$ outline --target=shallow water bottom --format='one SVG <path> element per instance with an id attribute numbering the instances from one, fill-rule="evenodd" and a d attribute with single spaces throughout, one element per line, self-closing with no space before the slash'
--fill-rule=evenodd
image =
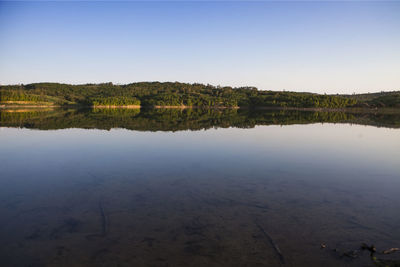
<path id="1" fill-rule="evenodd" d="M 351 193 L 355 188 L 347 184 L 346 188 L 326 189 L 319 182 L 296 179 L 288 174 L 282 174 L 278 177 L 209 177 L 202 179 L 187 174 L 173 177 L 105 178 L 97 175 L 85 186 L 70 183 L 65 191 L 41 192 L 41 197 L 32 199 L 27 203 L 13 202 L 8 205 L 17 205 L 18 209 L 1 210 L 3 215 L 7 214 L 8 222 L 2 229 L 3 243 L 7 245 L 2 254 L 3 263 L 24 266 L 225 266 L 339 266 L 347 266 L 362 266 L 370 261 L 368 256 L 357 259 L 347 259 L 330 250 L 336 248 L 344 251 L 356 249 L 363 242 L 372 243 L 381 248 L 393 247 L 398 241 L 399 234 L 395 222 L 383 216 L 389 211 L 395 212 L 399 204 L 389 197 L 378 204 L 374 201 L 374 192 L 361 195 Z M 321 242 L 327 244 L 328 248 L 320 249 Z"/>

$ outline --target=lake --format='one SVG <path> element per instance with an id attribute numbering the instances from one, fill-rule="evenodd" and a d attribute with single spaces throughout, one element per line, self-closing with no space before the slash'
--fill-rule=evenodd
<path id="1" fill-rule="evenodd" d="M 375 266 L 367 251 L 358 250 L 362 243 L 375 246 L 378 252 L 400 245 L 400 112 L 331 112 L 276 110 L 97 110 L 60 109 L 22 110 L 0 110 L 0 257 L 2 266 L 369 266 Z M 385 255 L 378 253 L 376 263 L 399 264 L 399 253 Z"/>

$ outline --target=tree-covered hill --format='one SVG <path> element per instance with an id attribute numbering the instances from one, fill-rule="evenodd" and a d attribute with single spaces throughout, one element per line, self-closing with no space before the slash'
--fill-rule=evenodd
<path id="1" fill-rule="evenodd" d="M 356 100 L 359 104 L 360 106 L 369 107 L 392 107 L 396 108 L 400 107 L 400 91 L 393 91 L 389 92 L 385 92 L 373 93 L 362 94 L 344 95 L 342 96 Z"/>
<path id="2" fill-rule="evenodd" d="M 38 83 L 23 85 L 8 85 L 0 86 L 0 104 L 23 104 L 27 102 L 54 105 L 114 106 L 138 105 L 143 106 L 158 106 L 162 107 L 169 106 L 214 107 L 284 107 L 307 108 L 325 108 L 366 107 L 399 107 L 400 92 L 393 92 L 389 94 L 343 95 L 323 95 L 319 94 L 279 91 L 263 91 L 253 87 L 224 87 L 200 84 L 193 84 L 174 82 L 139 82 L 123 85 L 115 85 L 111 83 L 74 85 L 55 83 Z"/>
<path id="3" fill-rule="evenodd" d="M 111 83 L 74 85 L 54 83 L 39 83 L 24 85 L 0 86 L 0 102 L 22 101 L 39 102 L 47 102 L 56 105 L 74 104 L 83 105 L 106 105 L 119 106 L 130 105 L 153 106 L 186 106 L 209 107 L 231 107 L 246 106 L 269 107 L 330 108 L 339 108 L 351 106 L 358 102 L 350 98 L 338 96 L 291 92 L 261 91 L 254 87 L 241 87 L 237 88 L 216 86 L 200 84 L 191 84 L 175 82 L 140 82 L 123 85 L 115 85 Z"/>

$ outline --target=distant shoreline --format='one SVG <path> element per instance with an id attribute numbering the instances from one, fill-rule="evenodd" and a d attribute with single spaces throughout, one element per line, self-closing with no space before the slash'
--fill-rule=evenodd
<path id="1" fill-rule="evenodd" d="M 17 105 L 13 104 L 10 105 L 0 104 L 0 108 L 33 108 L 59 108 L 63 106 L 57 105 L 43 105 L 25 104 L 21 104 Z"/>
<path id="2" fill-rule="evenodd" d="M 208 84 L 195 84 L 175 82 L 140 82 L 122 85 L 116 85 L 111 83 L 89 84 L 82 84 L 78 85 L 55 83 L 37 83 L 21 85 L 0 85 L 0 105 L 27 105 L 40 107 L 49 105 L 66 107 L 75 106 L 86 108 L 90 107 L 101 108 L 171 108 L 175 109 L 202 108 L 235 109 L 241 108 L 250 109 L 288 109 L 311 110 L 328 110 L 339 111 L 349 108 L 400 108 L 400 91 L 396 91 L 366 94 L 340 95 L 332 95 L 305 92 L 273 91 L 259 90 L 255 87 L 247 86 L 243 87 L 215 86 Z"/>
<path id="3" fill-rule="evenodd" d="M 236 110 L 240 109 L 245 110 L 275 110 L 302 111 L 325 112 L 336 112 L 359 113 L 399 113 L 400 109 L 396 108 L 388 107 L 382 107 L 378 108 L 374 107 L 358 107 L 336 108 L 311 108 L 289 107 L 277 107 L 255 106 L 236 106 L 232 107 L 214 106 L 182 106 L 184 105 L 176 106 L 152 106 L 130 105 L 38 105 L 25 103 L 23 104 L 10 104 L 0 103 L 0 110 L 13 109 L 15 110 L 20 109 L 32 109 L 36 108 L 41 109 L 48 108 L 46 109 L 67 108 L 73 108 L 71 109 L 80 108 L 105 109 L 216 109 L 214 110 L 223 109 L 229 109 Z"/>
<path id="4" fill-rule="evenodd" d="M 142 107 L 139 105 L 93 105 L 89 107 L 96 108 L 113 109 L 117 109 L 121 108 L 128 109 L 139 109 Z"/>

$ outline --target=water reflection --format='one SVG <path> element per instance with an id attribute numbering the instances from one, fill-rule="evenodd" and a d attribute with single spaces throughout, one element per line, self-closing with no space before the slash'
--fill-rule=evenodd
<path id="1" fill-rule="evenodd" d="M 112 109 L 56 109 L 52 110 L 6 109 L 0 109 L 0 126 L 13 127 L 21 127 L 45 130 L 52 129 L 79 128 L 94 128 L 101 129 L 122 128 L 141 131 L 166 131 L 195 130 L 232 127 L 245 128 L 252 128 L 258 125 L 285 125 L 319 123 L 345 123 L 371 125 L 379 127 L 400 128 L 400 112 L 391 110 L 362 112 L 358 111 L 348 112 L 307 111 L 293 110 L 263 110 L 233 109 Z"/>
<path id="2" fill-rule="evenodd" d="M 374 245 L 380 250 L 400 246 L 400 200 L 400 134 L 393 114 L 342 114 L 289 111 L 201 110 L 106 110 L 86 111 L 64 110 L 63 111 L 1 112 L 1 125 L 48 130 L 43 131 L 15 128 L 1 128 L 0 135 L 0 257 L 4 266 L 321 266 L 373 266 L 367 252 L 355 259 L 333 252 L 332 247 L 342 251 L 355 250 L 363 242 Z M 321 250 L 320 243 L 326 243 L 329 249 Z M 390 128 L 360 125 L 355 123 L 385 126 Z M 397 253 L 386 256 L 392 259 L 399 257 Z M 206 131 L 178 131 L 187 130 L 210 129 Z M 108 131 L 85 128 L 112 129 Z"/>

